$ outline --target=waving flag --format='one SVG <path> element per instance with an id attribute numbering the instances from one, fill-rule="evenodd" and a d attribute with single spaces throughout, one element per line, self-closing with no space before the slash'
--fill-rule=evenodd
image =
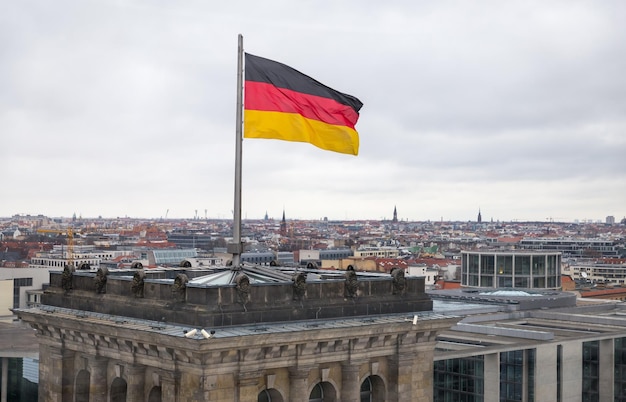
<path id="1" fill-rule="evenodd" d="M 322 149 L 347 154 L 358 155 L 359 137 L 355 128 L 359 115 L 359 111 L 363 105 L 356 97 L 339 92 L 288 66 L 274 61 L 246 53 L 245 58 L 244 126 L 242 135 L 246 138 L 263 138 L 310 143 Z"/>

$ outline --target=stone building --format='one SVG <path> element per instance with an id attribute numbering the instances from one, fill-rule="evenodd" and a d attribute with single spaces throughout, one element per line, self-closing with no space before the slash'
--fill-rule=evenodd
<path id="1" fill-rule="evenodd" d="M 424 278 L 406 277 L 399 271 L 383 275 L 361 275 L 354 271 L 290 271 L 273 268 L 245 266 L 237 269 L 146 271 L 53 272 L 41 306 L 15 312 L 35 329 L 40 343 L 39 401 L 252 401 L 430 401 L 433 397 L 433 357 L 437 335 L 455 324 L 460 317 L 433 313 L 431 300 L 424 291 Z"/>

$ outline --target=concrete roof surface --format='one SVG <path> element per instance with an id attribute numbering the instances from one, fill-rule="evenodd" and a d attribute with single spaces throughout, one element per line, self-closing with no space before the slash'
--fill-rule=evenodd
<path id="1" fill-rule="evenodd" d="M 28 325 L 22 322 L 12 321 L 14 322 L 0 322 L 0 357 L 30 357 L 37 358 L 39 351 L 39 344 L 35 334 L 35 330 Z"/>

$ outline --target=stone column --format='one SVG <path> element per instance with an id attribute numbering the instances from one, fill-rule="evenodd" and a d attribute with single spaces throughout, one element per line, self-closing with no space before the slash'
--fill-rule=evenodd
<path id="1" fill-rule="evenodd" d="M 395 355 L 389 359 L 389 387 L 388 394 L 390 402 L 407 402 L 412 401 L 413 389 L 414 382 L 413 375 L 413 370 L 417 354 L 413 351 L 399 351 Z"/>
<path id="2" fill-rule="evenodd" d="M 237 377 L 238 387 L 238 402 L 254 402 L 258 401 L 258 397 L 260 380 L 261 373 L 257 371 L 258 372 L 247 372 L 239 373 Z"/>
<path id="3" fill-rule="evenodd" d="M 289 367 L 289 381 L 290 379 L 289 395 L 286 399 L 292 402 L 308 402 L 309 398 L 308 383 L 308 379 L 311 368 L 309 367 Z"/>
<path id="4" fill-rule="evenodd" d="M 62 349 L 55 347 L 47 347 L 47 361 L 40 361 L 40 376 L 39 399 L 40 401 L 53 402 L 62 402 L 63 380 L 63 362 Z M 44 375 L 41 377 L 41 368 L 43 364 Z"/>
<path id="5" fill-rule="evenodd" d="M 74 384 L 76 373 L 74 365 L 75 352 L 67 350 L 63 350 L 62 353 L 63 354 L 62 361 L 63 368 L 62 383 L 62 402 L 74 402 L 74 393 L 75 389 Z"/>
<path id="6" fill-rule="evenodd" d="M 162 397 L 162 401 L 178 401 L 176 393 L 176 382 L 174 378 L 165 377 L 161 377 L 160 380 L 161 391 Z"/>
<path id="7" fill-rule="evenodd" d="M 563 343 L 562 352 L 562 361 L 561 365 L 562 381 L 561 385 L 562 387 L 562 401 L 580 401 L 582 392 L 582 344 L 576 340 L 570 343 Z"/>
<path id="8" fill-rule="evenodd" d="M 417 353 L 413 368 L 413 384 L 418 386 L 413 388 L 413 400 L 422 401 L 433 401 L 433 362 L 435 342 L 427 341 L 429 342 L 421 342 L 418 344 Z"/>
<path id="9" fill-rule="evenodd" d="M 125 370 L 127 379 L 127 400 L 132 401 L 145 401 L 145 366 L 139 366 L 131 365 L 126 367 L 125 366 Z"/>
<path id="10" fill-rule="evenodd" d="M 500 398 L 500 374 L 499 353 L 493 353 L 484 355 L 484 402 L 499 402 Z"/>
<path id="11" fill-rule="evenodd" d="M 360 363 L 352 362 L 344 362 L 342 365 L 342 373 L 341 396 L 340 400 L 343 402 L 360 402 L 360 384 L 361 384 L 359 376 L 360 368 Z"/>
<path id="12" fill-rule="evenodd" d="M 107 402 L 108 387 L 109 387 L 107 376 L 107 367 L 108 359 L 103 357 L 96 357 L 91 359 L 89 363 L 90 369 L 90 402 Z"/>
<path id="13" fill-rule="evenodd" d="M 614 339 L 607 339 L 599 341 L 599 394 L 599 399 L 602 401 L 609 400 L 613 400 L 614 396 Z"/>
<path id="14" fill-rule="evenodd" d="M 538 344 L 536 348 L 535 361 L 535 402 L 551 402 L 557 400 L 557 345 L 553 344 Z"/>

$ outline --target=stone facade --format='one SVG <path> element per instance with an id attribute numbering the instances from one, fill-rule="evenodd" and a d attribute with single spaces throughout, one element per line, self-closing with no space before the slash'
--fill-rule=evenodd
<path id="1" fill-rule="evenodd" d="M 363 391 L 375 401 L 432 401 L 432 376 L 433 354 L 437 334 L 453 325 L 459 318 L 437 315 L 417 308 L 432 305 L 417 281 L 407 278 L 407 290 L 402 294 L 394 294 L 391 278 L 369 281 L 359 278 L 358 298 L 348 300 L 343 293 L 343 282 L 332 281 L 307 284 L 306 300 L 293 300 L 285 285 L 250 286 L 250 301 L 244 304 L 236 298 L 236 286 L 187 289 L 186 302 L 176 302 L 171 290 L 172 284 L 159 280 L 145 279 L 143 299 L 132 294 L 132 277 L 108 277 L 105 293 L 97 293 L 92 276 L 75 274 L 72 291 L 65 295 L 60 285 L 60 276 L 51 278 L 51 286 L 41 307 L 18 311 L 18 315 L 35 329 L 40 342 L 40 401 L 251 401 L 307 401 L 311 400 L 359 402 Z M 276 314 L 260 313 L 275 306 Z M 218 315 L 214 305 L 219 305 L 224 313 Z M 229 325 L 219 325 L 221 317 Z M 319 319 L 310 319 L 315 312 Z"/>

